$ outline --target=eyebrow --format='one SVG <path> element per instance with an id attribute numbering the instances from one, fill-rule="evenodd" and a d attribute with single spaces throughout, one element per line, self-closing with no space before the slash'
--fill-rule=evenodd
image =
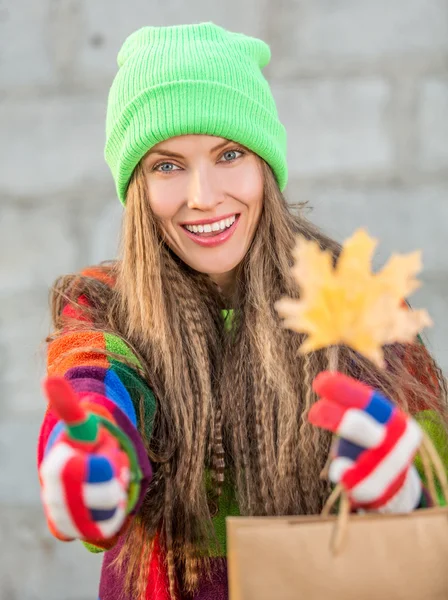
<path id="1" fill-rule="evenodd" d="M 158 154 L 170 157 L 177 158 L 184 158 L 182 154 L 181 154 L 160 148 L 161 149 L 153 149 L 148 152 L 147 155 L 148 156 L 152 154 Z M 233 142 L 230 140 L 225 140 L 211 149 L 210 154 Z"/>

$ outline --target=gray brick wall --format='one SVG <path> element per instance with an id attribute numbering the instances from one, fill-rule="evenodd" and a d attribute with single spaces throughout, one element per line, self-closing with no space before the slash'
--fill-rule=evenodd
<path id="1" fill-rule="evenodd" d="M 448 270 L 446 231 L 448 219 L 448 0 L 276 0 L 229 0 L 222 2 L 167 0 L 0 0 L 0 525 L 3 552 L 0 567 L 0 599 L 5 600 L 84 600 L 96 598 L 100 557 L 89 555 L 78 543 L 62 544 L 52 539 L 46 529 L 39 500 L 35 460 L 36 439 L 45 404 L 39 387 L 45 361 L 41 343 L 48 330 L 47 292 L 52 281 L 57 275 L 115 255 L 121 210 L 103 157 L 104 121 L 107 92 L 113 76 L 117 51 L 126 36 L 141 25 L 164 25 L 212 20 L 223 26 L 264 38 L 271 46 L 273 59 L 266 71 L 289 135 L 290 200 L 309 201 L 311 218 L 340 241 L 361 224 L 381 240 L 377 260 L 382 262 L 392 250 L 403 252 L 422 247 L 424 255 L 424 286 L 415 297 L 415 305 L 428 307 L 437 325 L 427 334 L 432 348 L 445 370 L 448 366 L 447 324 Z"/>

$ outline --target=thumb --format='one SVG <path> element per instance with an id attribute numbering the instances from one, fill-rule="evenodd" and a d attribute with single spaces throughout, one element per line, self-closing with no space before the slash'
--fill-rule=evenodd
<path id="1" fill-rule="evenodd" d="M 80 442 L 94 443 L 97 439 L 98 435 L 98 420 L 96 415 L 86 412 L 79 402 L 76 394 L 67 380 L 62 377 L 47 377 L 43 383 L 43 388 L 51 408 L 56 415 L 60 419 L 66 424 L 69 437 L 75 441 Z"/>

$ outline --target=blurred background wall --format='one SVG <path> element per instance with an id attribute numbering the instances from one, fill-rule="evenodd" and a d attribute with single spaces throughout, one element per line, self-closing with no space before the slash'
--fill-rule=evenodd
<path id="1" fill-rule="evenodd" d="M 45 405 L 39 388 L 45 361 L 39 345 L 48 330 L 47 292 L 56 276 L 115 255 L 121 209 L 103 156 L 104 124 L 107 93 L 116 69 L 116 55 L 126 36 L 139 26 L 208 21 L 267 40 L 274 56 L 266 71 L 289 135 L 290 182 L 286 194 L 291 201 L 309 201 L 312 219 L 340 241 L 361 224 L 381 240 L 377 259 L 382 262 L 392 250 L 403 252 L 423 248 L 425 268 L 423 289 L 415 296 L 414 305 L 428 307 L 437 326 L 428 333 L 431 347 L 443 367 L 448 369 L 448 71 L 448 0 L 189 0 L 0 0 L 0 533 L 2 556 L 0 563 L 0 599 L 5 600 L 90 600 L 96 598 L 100 558 L 89 554 L 78 543 L 64 544 L 53 540 L 46 529 L 40 504 L 35 463 L 35 445 Z"/>

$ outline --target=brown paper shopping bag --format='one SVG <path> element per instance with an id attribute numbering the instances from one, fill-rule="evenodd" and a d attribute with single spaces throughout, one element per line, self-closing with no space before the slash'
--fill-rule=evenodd
<path id="1" fill-rule="evenodd" d="M 275 517 L 227 518 L 230 600 L 448 600 L 448 508 L 438 507 L 418 510 L 408 515 L 348 514 L 348 501 L 343 494 L 338 516 Z M 443 466 L 432 445 L 426 437 L 420 452 L 432 495 L 436 498 L 431 460 L 447 501 L 448 487 Z M 330 504 L 341 491 L 337 487 Z"/>

